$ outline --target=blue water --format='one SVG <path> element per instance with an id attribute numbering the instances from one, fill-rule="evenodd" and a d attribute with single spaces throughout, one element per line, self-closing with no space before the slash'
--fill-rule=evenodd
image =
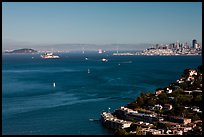
<path id="1" fill-rule="evenodd" d="M 3 134 L 67 134 L 100 135 L 113 134 L 112 132 L 104 128 L 99 121 L 89 121 L 90 118 L 95 119 L 99 119 L 101 111 L 108 111 L 108 107 L 111 107 L 111 111 L 134 100 L 142 91 L 147 92 L 154 92 L 156 88 L 166 86 L 178 79 L 185 68 L 195 68 L 202 63 L 201 56 L 112 56 L 108 54 L 102 55 L 91 53 L 87 53 L 83 54 L 79 53 L 65 53 L 60 55 L 61 59 L 41 59 L 38 54 L 34 55 L 3 55 L 2 78 L 2 86 L 3 90 L 2 95 L 2 126 Z M 102 57 L 108 58 L 108 62 L 101 62 Z M 56 82 L 56 87 L 53 87 L 53 82 Z M 88 69 L 90 69 L 90 74 L 86 73 Z M 89 60 L 85 60 L 85 56 L 89 58 Z"/>

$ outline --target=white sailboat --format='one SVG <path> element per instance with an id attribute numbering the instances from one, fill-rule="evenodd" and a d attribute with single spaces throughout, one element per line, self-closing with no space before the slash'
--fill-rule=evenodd
<path id="1" fill-rule="evenodd" d="M 84 48 L 83 46 L 82 53 L 83 55 L 85 53 Z"/>

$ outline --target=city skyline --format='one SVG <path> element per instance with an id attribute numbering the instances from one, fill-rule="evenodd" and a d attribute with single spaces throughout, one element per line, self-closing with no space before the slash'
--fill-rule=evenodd
<path id="1" fill-rule="evenodd" d="M 116 48 L 114 44 L 119 44 L 117 48 L 130 49 L 132 48 L 143 49 L 147 48 L 150 44 L 165 43 L 170 43 L 178 41 L 185 43 L 186 41 L 190 44 L 193 39 L 195 39 L 202 44 L 202 2 L 182 2 L 178 3 L 170 2 L 150 2 L 146 3 L 140 2 L 124 3 L 126 2 L 108 3 L 102 2 L 96 3 L 92 2 L 84 3 L 76 3 L 72 2 L 62 3 L 14 3 L 16 2 L 7 3 L 3 2 L 3 7 L 2 35 L 3 43 L 3 49 L 26 47 L 38 48 L 47 47 L 60 48 L 60 45 L 71 45 L 72 43 L 79 44 L 85 44 L 100 45 L 110 49 Z M 80 50 L 82 47 L 72 45 L 72 48 Z M 122 44 L 131 45 L 126 47 Z M 87 48 L 91 48 L 89 45 Z"/>

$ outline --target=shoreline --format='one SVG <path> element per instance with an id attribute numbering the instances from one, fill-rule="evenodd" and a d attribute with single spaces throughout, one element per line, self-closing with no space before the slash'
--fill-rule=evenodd
<path id="1" fill-rule="evenodd" d="M 113 111 L 112 113 L 108 112 L 101 112 L 101 121 L 104 127 L 111 129 L 115 131 L 114 135 L 193 135 L 202 134 L 202 118 L 201 120 L 202 112 L 202 103 L 201 105 L 202 97 L 202 64 L 196 69 L 185 69 L 180 79 L 175 82 L 164 88 L 159 88 L 153 93 L 149 92 L 143 93 L 134 101 Z"/>

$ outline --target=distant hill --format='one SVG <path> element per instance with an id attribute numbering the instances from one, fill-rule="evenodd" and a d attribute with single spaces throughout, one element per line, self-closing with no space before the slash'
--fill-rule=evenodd
<path id="1" fill-rule="evenodd" d="M 23 48 L 25 49 L 19 49 L 11 51 L 5 51 L 5 53 L 35 53 L 39 52 L 33 49 L 29 49 Z"/>

